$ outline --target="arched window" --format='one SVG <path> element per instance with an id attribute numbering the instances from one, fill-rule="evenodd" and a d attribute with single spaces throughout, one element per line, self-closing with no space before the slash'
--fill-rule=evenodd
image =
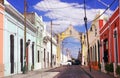
<path id="1" fill-rule="evenodd" d="M 10 35 L 10 57 L 11 69 L 10 68 L 12 74 L 13 72 L 14 74 L 14 35 Z"/>

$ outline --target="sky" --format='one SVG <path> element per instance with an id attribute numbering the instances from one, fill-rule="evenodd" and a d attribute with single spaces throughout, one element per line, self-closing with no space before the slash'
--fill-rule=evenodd
<path id="1" fill-rule="evenodd" d="M 84 20 L 84 15 L 85 17 L 84 10 L 84 0 L 26 0 L 27 2 L 27 12 L 36 12 L 38 15 L 43 17 L 43 21 L 45 22 L 47 27 L 47 31 L 50 31 L 50 22 L 52 19 L 53 23 L 54 24 L 58 24 L 60 25 L 53 25 L 53 32 L 55 33 L 59 33 L 65 31 L 65 30 L 68 26 L 73 25 L 73 26 L 76 30 L 76 31 L 85 33 Z M 89 29 L 92 20 L 96 17 L 94 16 L 100 12 L 102 13 L 106 9 L 108 8 L 106 7 L 112 5 L 111 6 L 110 9 L 107 10 L 104 15 L 105 16 L 107 17 L 108 15 L 110 16 L 114 11 L 117 7 L 118 5 L 118 1 L 120 0 L 101 0 L 101 3 L 100 0 L 86 0 L 86 13 L 88 22 L 87 23 Z M 80 47 L 80 41 L 73 38 L 71 38 L 71 37 L 64 40 L 65 41 L 70 42 L 68 43 L 67 43 L 65 48 L 69 48 L 73 57 L 77 57 L 77 52 L 78 52 Z M 24 7 L 24 0 L 6 0 L 20 12 L 23 13 Z M 111 4 L 113 1 L 114 3 L 111 5 Z M 70 47 L 74 47 L 73 49 Z M 73 43 L 69 43 L 71 42 Z M 74 52 L 75 50 L 76 52 Z"/>

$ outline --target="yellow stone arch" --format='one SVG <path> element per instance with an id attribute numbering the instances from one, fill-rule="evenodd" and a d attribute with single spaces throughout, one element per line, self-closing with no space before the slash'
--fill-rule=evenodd
<path id="1" fill-rule="evenodd" d="M 71 24 L 66 30 L 61 33 L 57 34 L 58 38 L 58 42 L 57 51 L 57 60 L 59 65 L 61 61 L 61 52 L 60 54 L 61 50 L 61 44 L 60 44 L 65 38 L 69 37 L 73 37 L 79 40 L 80 40 L 81 43 L 82 33 L 75 30 Z"/>

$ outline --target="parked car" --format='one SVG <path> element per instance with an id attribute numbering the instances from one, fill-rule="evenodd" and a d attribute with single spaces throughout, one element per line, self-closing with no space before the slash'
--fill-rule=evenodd
<path id="1" fill-rule="evenodd" d="M 72 65 L 72 63 L 67 61 L 68 62 L 63 62 L 61 63 L 62 67 L 64 65 Z"/>
<path id="2" fill-rule="evenodd" d="M 76 59 L 73 63 L 73 65 L 81 65 L 81 62 L 80 61 Z"/>

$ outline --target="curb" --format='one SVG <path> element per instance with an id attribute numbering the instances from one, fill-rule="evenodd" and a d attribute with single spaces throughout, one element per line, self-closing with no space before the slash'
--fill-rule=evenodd
<path id="1" fill-rule="evenodd" d="M 81 69 L 91 78 L 95 78 L 83 68 L 81 66 Z"/>
<path id="2" fill-rule="evenodd" d="M 23 74 L 23 73 L 18 73 L 18 74 L 10 75 L 10 76 L 4 76 L 4 77 L 2 77 L 2 78 L 15 78 L 15 77 L 26 78 L 32 75 L 35 75 L 39 73 L 47 72 L 45 72 L 52 69 L 55 69 L 55 67 L 52 68 L 48 68 L 48 69 L 38 69 L 38 70 L 29 71 L 26 74 Z M 1 78 L 1 77 L 0 78 Z"/>

